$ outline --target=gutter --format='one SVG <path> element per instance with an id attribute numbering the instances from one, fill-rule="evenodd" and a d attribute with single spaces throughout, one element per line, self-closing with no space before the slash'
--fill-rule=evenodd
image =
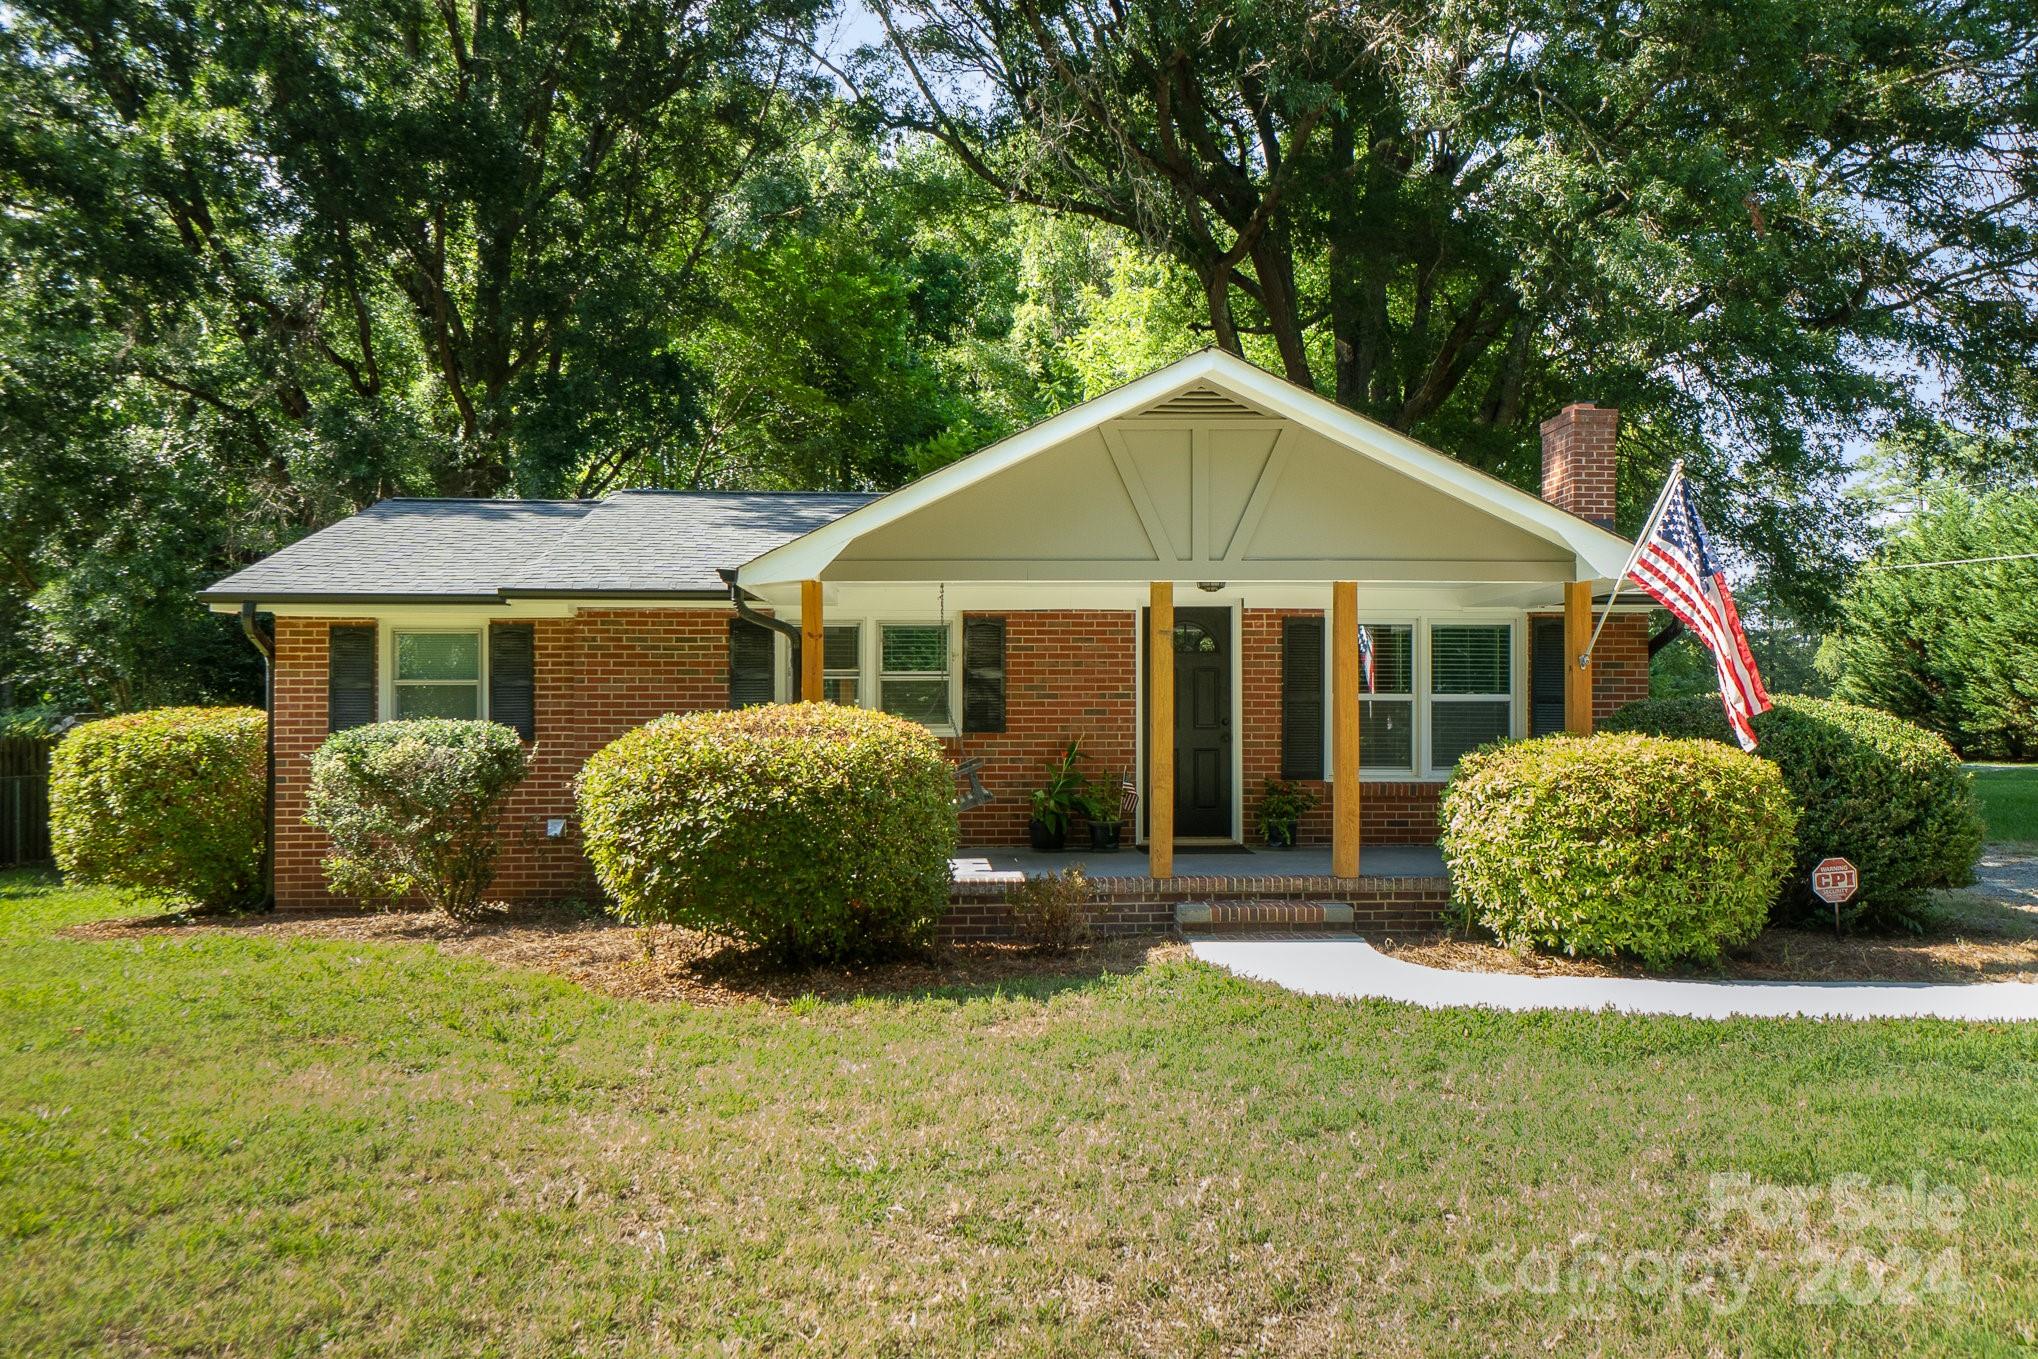
<path id="1" fill-rule="evenodd" d="M 797 644 L 802 638 L 802 628 L 777 618 L 757 612 L 750 604 L 746 595 L 737 582 L 737 568 L 719 568 L 717 573 L 727 585 L 729 598 L 739 617 L 751 623 L 766 627 L 787 637 Z"/>
<path id="2" fill-rule="evenodd" d="M 264 909 L 273 909 L 275 904 L 276 757 L 275 672 L 275 644 L 273 624 L 265 628 L 256 620 L 257 603 L 250 600 L 241 603 L 238 615 L 243 632 L 263 657 L 266 764 L 266 791 L 264 863 Z"/>

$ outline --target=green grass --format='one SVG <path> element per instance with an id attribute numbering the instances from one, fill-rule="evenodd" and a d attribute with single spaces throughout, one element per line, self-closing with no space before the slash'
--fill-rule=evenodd
<path id="1" fill-rule="evenodd" d="M 113 898 L 13 876 L 0 888 L 0 1354 L 303 1355 L 1250 1352 L 2017 1353 L 2038 1342 L 2038 1025 L 1713 1023 L 1575 1015 L 1515 1016 L 1304 1000 L 1184 962 L 1125 976 L 1038 981 L 1025 989 L 712 1010 L 624 1001 L 419 946 L 188 931 L 120 941 L 58 937 L 62 924 L 124 911 Z M 1954 1187 L 1965 1200 L 1950 1222 L 1893 1230 L 1709 1220 L 1710 1177 L 1738 1172 L 1768 1186 L 1824 1186 L 1841 1174 Z M 1823 1251 L 1953 1253 L 1965 1287 L 1907 1304 L 1800 1300 Z M 1657 1262 L 1683 1253 L 1757 1271 L 1744 1306 L 1731 1315 L 1651 1289 Z M 1640 1288 L 1505 1290 L 1519 1258 L 1588 1266 L 1597 1252 L 1634 1264 Z M 1848 1286 L 1858 1300 L 1876 1293 L 1858 1267 Z"/>
<path id="2" fill-rule="evenodd" d="M 1970 764 L 1969 769 L 1980 799 L 1989 842 L 2017 844 L 2038 848 L 2038 765 Z"/>

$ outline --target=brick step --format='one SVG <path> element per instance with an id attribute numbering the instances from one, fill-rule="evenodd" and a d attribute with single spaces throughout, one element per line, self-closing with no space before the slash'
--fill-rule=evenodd
<path id="1" fill-rule="evenodd" d="M 1178 931 L 1199 933 L 1265 931 L 1314 931 L 1351 932 L 1355 922 L 1355 911 L 1350 903 L 1289 900 L 1184 902 L 1175 906 L 1175 921 Z"/>

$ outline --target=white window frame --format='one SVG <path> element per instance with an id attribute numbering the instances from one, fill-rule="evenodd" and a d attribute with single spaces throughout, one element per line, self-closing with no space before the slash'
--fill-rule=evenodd
<path id="1" fill-rule="evenodd" d="M 1437 616 L 1426 620 L 1423 632 L 1423 717 L 1420 734 L 1423 740 L 1419 755 L 1420 763 L 1428 770 L 1430 779 L 1448 779 L 1456 766 L 1436 766 L 1431 763 L 1433 751 L 1431 715 L 1437 703 L 1491 703 L 1504 700 L 1507 704 L 1506 735 L 1511 738 L 1520 736 L 1522 723 L 1520 635 L 1522 630 L 1517 619 L 1468 616 Z M 1507 633 L 1504 648 L 1509 661 L 1506 693 L 1458 694 L 1434 693 L 1430 665 L 1434 628 L 1439 627 L 1504 628 Z"/>
<path id="2" fill-rule="evenodd" d="M 1361 769 L 1361 782 L 1440 782 L 1449 779 L 1453 768 L 1430 765 L 1433 702 L 1458 699 L 1495 702 L 1501 695 L 1438 696 L 1431 693 L 1430 638 L 1434 626 L 1506 626 L 1509 630 L 1510 679 L 1508 735 L 1513 738 L 1524 736 L 1527 707 L 1525 680 L 1525 611 L 1474 609 L 1430 612 L 1392 612 L 1362 613 L 1361 622 L 1372 627 L 1401 626 L 1410 628 L 1412 643 L 1412 769 Z M 1334 659 L 1329 641 L 1330 609 L 1326 607 L 1322 613 L 1326 634 L 1323 663 L 1326 701 L 1323 727 L 1325 783 L 1336 781 L 1331 752 L 1335 705 Z M 1360 700 L 1365 699 L 1362 674 Z"/>
<path id="3" fill-rule="evenodd" d="M 413 680 L 400 682 L 405 686 L 455 687 L 473 684 L 477 690 L 477 720 L 489 720 L 489 655 L 487 625 L 471 626 L 414 626 L 398 624 L 384 624 L 377 627 L 384 640 L 380 646 L 381 700 L 381 721 L 398 720 L 397 707 L 397 656 L 399 635 L 461 635 L 475 637 L 477 649 L 477 675 L 475 680 Z"/>
<path id="4" fill-rule="evenodd" d="M 946 633 L 946 674 L 950 720 L 947 724 L 921 723 L 936 737 L 958 737 L 961 699 L 960 614 L 945 617 L 890 613 L 824 614 L 823 627 L 856 626 L 859 630 L 859 661 L 857 671 L 857 707 L 881 711 L 883 629 L 888 626 L 939 627 Z M 799 701 L 798 676 L 789 674 L 791 643 L 781 638 L 778 653 L 778 673 L 787 677 L 783 701 Z M 931 672 L 893 672 L 893 678 L 932 677 Z M 843 676 L 850 672 L 840 669 L 824 671 L 824 675 Z"/>
<path id="5" fill-rule="evenodd" d="M 882 711 L 882 687 L 887 679 L 926 681 L 938 675 L 946 682 L 947 693 L 948 723 L 921 723 L 937 736 L 956 736 L 959 731 L 956 719 L 959 700 L 959 680 L 957 620 L 887 617 L 872 620 L 866 630 L 865 672 L 870 678 L 870 684 L 859 683 L 859 702 L 865 706 Z M 883 667 L 883 634 L 886 627 L 936 628 L 944 634 L 944 666 L 942 671 L 886 671 Z"/>
<path id="6" fill-rule="evenodd" d="M 1422 692 L 1419 688 L 1421 664 L 1420 657 L 1425 631 L 1420 618 L 1377 616 L 1361 618 L 1359 626 L 1375 630 L 1383 628 L 1402 628 L 1407 630 L 1410 642 L 1409 691 L 1368 694 L 1364 687 L 1363 656 L 1359 672 L 1359 700 L 1362 705 L 1371 699 L 1408 701 L 1410 716 L 1410 761 L 1407 766 L 1367 768 L 1361 763 L 1361 778 L 1382 782 L 1408 782 L 1418 779 L 1425 764 L 1423 747 L 1419 744 L 1427 725 L 1423 716 Z M 1362 752 L 1364 727 L 1362 720 Z"/>

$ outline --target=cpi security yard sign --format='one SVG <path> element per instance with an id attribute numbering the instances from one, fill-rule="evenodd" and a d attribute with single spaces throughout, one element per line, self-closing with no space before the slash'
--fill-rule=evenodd
<path id="1" fill-rule="evenodd" d="M 1858 870 L 1848 859 L 1841 857 L 1827 857 L 1813 869 L 1812 882 L 1813 893 L 1834 908 L 1836 935 L 1840 926 L 1840 906 L 1855 896 L 1859 886 Z"/>

